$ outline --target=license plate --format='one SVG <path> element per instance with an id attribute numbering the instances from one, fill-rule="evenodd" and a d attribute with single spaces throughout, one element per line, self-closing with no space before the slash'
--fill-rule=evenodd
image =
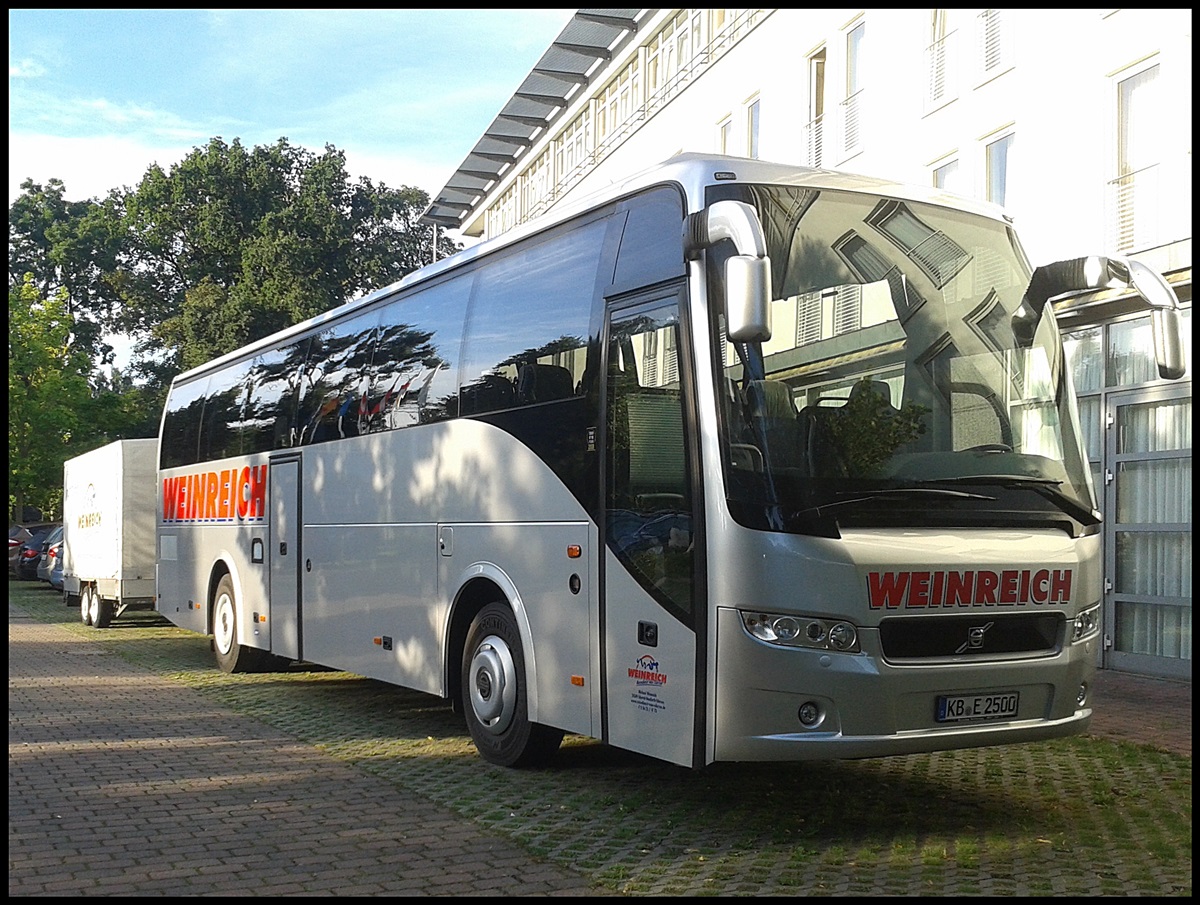
<path id="1" fill-rule="evenodd" d="M 968 695 L 938 696 L 936 704 L 936 718 L 937 722 L 978 721 L 997 720 L 1016 716 L 1018 708 L 1019 692 L 1002 692 L 996 693 Z"/>

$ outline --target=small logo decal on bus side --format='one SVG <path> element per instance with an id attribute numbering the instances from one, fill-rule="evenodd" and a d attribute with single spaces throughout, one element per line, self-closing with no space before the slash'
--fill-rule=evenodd
<path id="1" fill-rule="evenodd" d="M 636 661 L 635 666 L 628 670 L 629 677 L 635 679 L 635 684 L 639 686 L 658 686 L 665 685 L 667 681 L 667 676 L 661 672 L 658 661 L 649 655 L 644 655 Z"/>
<path id="2" fill-rule="evenodd" d="M 667 682 L 667 674 L 661 670 L 659 661 L 650 655 L 646 654 L 636 660 L 634 666 L 628 669 L 628 677 L 634 680 L 634 688 L 629 702 L 637 709 L 647 713 L 659 714 L 667 711 L 667 704 L 658 697 L 657 690 L 665 686 Z"/>
<path id="3" fill-rule="evenodd" d="M 870 609 L 923 609 L 943 607 L 1007 606 L 1068 604 L 1072 596 L 1073 570 L 979 570 L 936 572 L 871 572 L 867 574 L 868 597 Z"/>
<path id="4" fill-rule="evenodd" d="M 167 523 L 194 522 L 236 523 L 245 522 L 261 522 L 265 520 L 268 464 L 187 474 L 164 478 L 162 482 L 162 522 Z"/>

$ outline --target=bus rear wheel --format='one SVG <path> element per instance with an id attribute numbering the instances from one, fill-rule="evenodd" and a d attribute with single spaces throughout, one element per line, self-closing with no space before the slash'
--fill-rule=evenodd
<path id="1" fill-rule="evenodd" d="M 91 596 L 95 591 L 90 587 L 86 587 L 81 590 L 79 601 L 81 621 L 84 625 L 90 626 L 92 624 L 91 617 Z"/>
<path id="2" fill-rule="evenodd" d="M 525 680 L 525 666 L 519 631 L 511 610 L 503 603 L 491 603 L 484 607 L 472 622 L 463 654 L 461 680 L 463 708 L 469 732 L 483 759 L 500 766 L 529 767 L 543 765 L 559 747 L 564 732 L 529 721 Z"/>
<path id="3" fill-rule="evenodd" d="M 213 646 L 218 666 L 225 673 L 243 673 L 260 671 L 267 654 L 260 650 L 243 645 L 239 641 L 237 627 L 237 608 L 235 600 L 233 582 L 229 575 L 223 575 L 217 586 L 214 600 L 213 617 Z"/>

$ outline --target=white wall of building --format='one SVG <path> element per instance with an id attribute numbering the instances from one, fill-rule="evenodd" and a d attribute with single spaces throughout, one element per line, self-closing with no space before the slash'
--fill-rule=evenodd
<path id="1" fill-rule="evenodd" d="M 1140 67 L 1157 64 L 1161 109 L 1154 116 L 1164 194 L 1156 245 L 1189 241 L 1186 264 L 1190 265 L 1191 199 L 1191 10 L 996 10 L 999 65 L 985 75 L 979 69 L 982 9 L 942 10 L 958 58 L 958 76 L 946 90 L 953 99 L 930 111 L 926 96 L 934 15 L 933 9 L 842 9 L 768 10 L 759 25 L 638 126 L 637 130 L 562 197 L 573 198 L 683 150 L 714 151 L 720 147 L 719 123 L 729 117 L 731 153 L 746 155 L 746 106 L 756 99 L 760 105 L 759 157 L 805 164 L 810 84 L 809 56 L 823 46 L 826 53 L 825 150 L 823 166 L 929 185 L 936 165 L 957 159 L 959 191 L 984 198 L 986 145 L 997 137 L 1013 133 L 1005 202 L 1035 263 L 1113 249 L 1109 182 L 1115 174 L 1117 81 Z M 848 32 L 860 24 L 867 29 L 861 47 L 860 148 L 847 154 L 838 149 L 840 103 L 845 93 Z M 617 72 L 676 10 L 663 10 L 645 23 L 626 54 L 612 61 L 605 72 Z M 490 193 L 495 198 L 554 137 L 554 127 Z M 594 92 L 590 91 L 554 124 L 560 129 Z M 602 74 L 589 87 L 601 89 L 606 79 Z"/>

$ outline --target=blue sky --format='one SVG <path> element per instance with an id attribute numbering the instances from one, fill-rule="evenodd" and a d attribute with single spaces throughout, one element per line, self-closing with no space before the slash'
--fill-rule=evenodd
<path id="1" fill-rule="evenodd" d="M 575 10 L 76 10 L 9 9 L 10 78 L 9 204 L 17 197 L 22 180 L 63 179 L 69 200 L 103 196 L 111 188 L 136 185 L 152 162 L 166 169 L 215 136 L 249 146 L 273 143 L 282 137 L 319 153 L 327 143 L 346 153 L 349 174 L 392 186 L 412 185 L 434 195 L 444 184 Z"/>

